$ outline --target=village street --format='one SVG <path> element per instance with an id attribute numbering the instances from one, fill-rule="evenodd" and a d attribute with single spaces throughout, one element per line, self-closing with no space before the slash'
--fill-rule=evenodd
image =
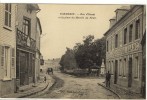
<path id="1" fill-rule="evenodd" d="M 68 98 L 73 99 L 118 99 L 117 95 L 116 95 L 113 93 L 98 85 L 97 83 L 99 82 L 103 82 L 104 80 L 105 79 L 91 78 L 79 78 L 66 74 L 64 74 L 60 72 L 55 72 L 53 77 L 55 77 L 56 81 L 56 82 L 52 88 L 47 92 L 45 94 L 39 95 L 34 95 L 30 97 L 33 98 L 57 98 L 64 99 Z"/>

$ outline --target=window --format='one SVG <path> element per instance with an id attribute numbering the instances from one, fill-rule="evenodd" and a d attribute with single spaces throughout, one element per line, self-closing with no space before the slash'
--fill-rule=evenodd
<path id="1" fill-rule="evenodd" d="M 115 48 L 119 47 L 118 46 L 118 34 L 116 34 L 115 37 Z"/>
<path id="2" fill-rule="evenodd" d="M 133 25 L 131 23 L 129 30 L 129 42 L 132 42 L 132 35 L 133 29 Z"/>
<path id="3" fill-rule="evenodd" d="M 107 72 L 110 71 L 110 65 L 108 61 L 107 64 Z"/>
<path id="4" fill-rule="evenodd" d="M 114 70 L 113 72 L 114 68 L 114 64 L 112 60 L 111 71 L 112 76 L 114 72 Z"/>
<path id="5" fill-rule="evenodd" d="M 111 62 L 109 60 L 109 71 L 111 74 Z"/>
<path id="6" fill-rule="evenodd" d="M 11 13 L 12 15 L 11 10 L 11 4 L 5 4 L 5 23 L 4 21 L 5 26 L 10 27 L 11 27 Z"/>
<path id="7" fill-rule="evenodd" d="M 112 48 L 113 44 L 112 46 L 113 42 L 113 38 L 111 36 L 111 52 L 112 50 L 113 46 Z"/>
<path id="8" fill-rule="evenodd" d="M 128 43 L 127 42 L 127 28 L 125 28 L 124 31 L 124 44 Z"/>
<path id="9" fill-rule="evenodd" d="M 10 78 L 10 67 L 11 69 L 10 64 L 10 47 L 6 46 L 1 46 L 0 48 L 1 48 L 0 52 L 1 50 L 1 67 L 3 67 L 4 71 L 4 78 Z"/>
<path id="10" fill-rule="evenodd" d="M 138 39 L 139 38 L 140 30 L 140 20 L 137 20 L 136 22 L 136 26 L 135 30 L 136 28 L 135 33 L 135 39 Z"/>
<path id="11" fill-rule="evenodd" d="M 121 60 L 119 60 L 119 76 L 121 76 L 122 64 Z"/>
<path id="12" fill-rule="evenodd" d="M 107 40 L 107 53 L 109 50 L 109 43 L 108 45 L 109 42 Z"/>
<path id="13" fill-rule="evenodd" d="M 123 72 L 122 74 L 124 78 L 126 75 L 126 69 L 127 65 L 126 67 L 127 63 L 126 65 L 126 59 L 124 59 Z"/>
<path id="14" fill-rule="evenodd" d="M 139 76 L 139 62 L 138 57 L 135 57 L 135 73 L 134 78 L 138 78 Z"/>
<path id="15" fill-rule="evenodd" d="M 30 36 L 30 20 L 28 18 L 24 18 L 23 21 L 23 33 L 24 33 L 29 36 Z"/>

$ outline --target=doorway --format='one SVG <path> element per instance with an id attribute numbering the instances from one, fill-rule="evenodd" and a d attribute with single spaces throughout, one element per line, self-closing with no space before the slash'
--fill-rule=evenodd
<path id="1" fill-rule="evenodd" d="M 28 67 L 27 56 L 28 58 L 27 53 L 23 52 L 20 52 L 20 84 L 21 86 L 26 85 L 30 84 L 29 83 L 28 74 Z"/>
<path id="2" fill-rule="evenodd" d="M 132 85 L 132 58 L 129 58 L 129 62 L 128 66 L 129 64 L 128 69 L 128 87 L 131 87 Z"/>

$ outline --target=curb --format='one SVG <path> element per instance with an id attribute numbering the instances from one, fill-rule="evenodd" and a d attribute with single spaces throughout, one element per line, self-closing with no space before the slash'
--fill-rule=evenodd
<path id="1" fill-rule="evenodd" d="M 17 97 L 18 98 L 22 98 L 30 96 L 36 94 L 36 93 L 44 91 L 49 85 L 49 81 L 48 84 L 42 89 L 28 94 Z"/>
<path id="2" fill-rule="evenodd" d="M 48 85 L 42 90 L 34 93 L 24 97 L 30 97 L 28 96 L 32 97 L 31 96 L 33 97 L 36 95 L 38 96 L 43 94 L 47 92 L 49 89 L 53 87 L 56 82 L 55 83 L 55 79 L 52 78 L 53 83 L 52 81 L 51 86 L 49 82 Z M 37 93 L 38 93 L 39 94 L 37 94 Z M 33 95 L 34 95 L 34 96 L 33 96 Z"/>
<path id="3" fill-rule="evenodd" d="M 99 85 L 112 92 L 118 96 L 119 98 L 120 100 L 121 98 L 121 96 L 111 89 L 106 87 L 100 83 L 96 83 Z"/>

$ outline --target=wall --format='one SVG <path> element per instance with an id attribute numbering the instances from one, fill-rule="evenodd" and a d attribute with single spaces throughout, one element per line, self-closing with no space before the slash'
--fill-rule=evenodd
<path id="1" fill-rule="evenodd" d="M 32 37 L 35 41 L 36 39 L 36 35 L 35 37 L 36 33 L 36 26 L 37 28 L 36 20 L 36 16 L 37 12 L 35 10 L 31 12 L 29 11 L 27 11 L 27 4 L 18 4 L 17 7 L 17 16 L 16 20 L 18 25 L 17 28 L 22 31 L 23 19 L 23 17 L 26 17 L 30 19 L 31 21 L 31 39 Z"/>
<path id="2" fill-rule="evenodd" d="M 15 27 L 16 23 L 15 25 L 16 9 L 16 4 L 12 4 L 11 9 L 12 13 L 11 18 L 11 28 L 6 28 L 4 24 L 5 16 L 4 12 L 5 6 L 5 4 L 0 4 L 0 48 L 1 50 L 1 46 L 8 46 L 10 47 L 9 51 L 10 49 L 10 56 L 11 54 L 11 49 L 13 48 L 15 49 L 14 53 L 15 52 L 16 55 L 16 37 Z M 4 72 L 5 68 L 0 65 L 0 96 L 5 95 L 11 93 L 13 93 L 15 89 L 13 88 L 15 88 L 14 83 L 14 81 L 16 77 L 16 64 L 14 64 L 14 67 L 11 66 L 11 60 L 10 63 L 10 79 L 4 79 L 4 74 L 5 74 Z M 1 52 L 0 54 L 0 64 L 1 62 Z M 15 62 L 16 62 L 16 56 L 15 58 Z"/>

